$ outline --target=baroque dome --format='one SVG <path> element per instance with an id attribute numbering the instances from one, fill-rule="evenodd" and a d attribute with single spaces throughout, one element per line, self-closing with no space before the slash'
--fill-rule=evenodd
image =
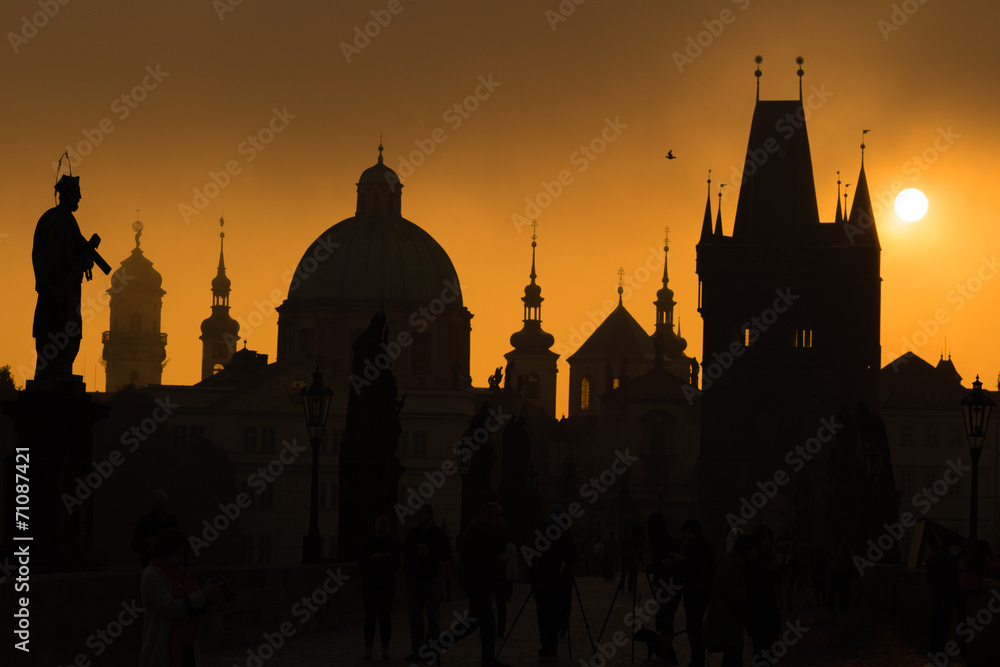
<path id="1" fill-rule="evenodd" d="M 356 215 L 339 222 L 322 233 L 307 249 L 298 264 L 288 292 L 288 303 L 325 301 L 427 304 L 443 294 L 456 296 L 455 305 L 463 306 L 457 273 L 447 253 L 433 237 L 417 225 L 403 218 L 400 213 L 401 185 L 395 172 L 384 164 L 380 153 L 377 164 L 364 171 L 358 183 L 358 202 Z"/>

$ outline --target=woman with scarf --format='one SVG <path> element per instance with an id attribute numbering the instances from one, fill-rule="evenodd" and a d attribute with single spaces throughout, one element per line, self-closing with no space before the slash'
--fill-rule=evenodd
<path id="1" fill-rule="evenodd" d="M 224 584 L 220 581 L 208 582 L 202 589 L 186 570 L 184 564 L 188 544 L 182 532 L 176 529 L 166 529 L 156 537 L 150 551 L 151 559 L 142 576 L 141 589 L 144 611 L 144 623 L 140 667 L 195 667 L 201 663 L 198 643 L 200 616 L 222 596 Z"/>

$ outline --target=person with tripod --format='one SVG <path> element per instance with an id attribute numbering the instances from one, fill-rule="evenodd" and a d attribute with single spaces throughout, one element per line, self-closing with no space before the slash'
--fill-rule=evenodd
<path id="1" fill-rule="evenodd" d="M 551 505 L 548 511 L 548 516 L 542 531 L 551 541 L 551 546 L 534 559 L 530 565 L 530 579 L 535 596 L 537 619 L 540 639 L 539 662 L 550 663 L 559 661 L 557 651 L 560 630 L 568 629 L 574 582 L 572 565 L 579 560 L 572 533 L 567 529 L 563 529 L 556 517 L 568 517 L 560 505 Z"/>
<path id="2" fill-rule="evenodd" d="M 653 589 L 653 595 L 659 600 L 661 596 L 666 596 L 666 602 L 658 604 L 655 616 L 655 628 L 660 637 L 658 656 L 653 662 L 678 665 L 678 657 L 673 647 L 674 627 L 674 618 L 681 601 L 681 595 L 670 596 L 667 592 L 681 583 L 682 577 L 683 545 L 669 536 L 665 518 L 659 513 L 652 513 L 647 520 L 647 526 L 650 551 L 650 562 L 647 569 Z"/>

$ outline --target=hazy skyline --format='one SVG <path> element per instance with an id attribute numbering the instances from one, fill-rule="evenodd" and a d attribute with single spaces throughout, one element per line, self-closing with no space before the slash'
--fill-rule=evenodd
<path id="1" fill-rule="evenodd" d="M 289 276 L 311 241 L 336 222 L 354 215 L 357 177 L 375 162 L 381 133 L 387 162 L 404 180 L 403 215 L 433 235 L 454 262 L 472 319 L 473 384 L 483 387 L 521 325 L 523 290 L 530 266 L 530 219 L 538 218 L 538 280 L 545 298 L 541 317 L 561 356 L 557 414 L 565 410 L 566 359 L 615 304 L 619 266 L 634 283 L 624 305 L 651 332 L 662 266 L 663 227 L 671 226 L 670 278 L 688 354 L 702 356 L 694 258 L 704 208 L 706 170 L 713 169 L 713 216 L 719 183 L 726 183 L 722 225 L 730 234 L 755 93 L 753 56 L 763 55 L 760 99 L 793 99 L 798 95 L 795 56 L 805 57 L 803 87 L 821 220 L 834 220 L 838 176 L 853 185 L 859 172 L 861 129 L 868 129 L 865 165 L 876 210 L 882 249 L 882 364 L 910 349 L 933 363 L 947 344 L 967 385 L 978 372 L 991 388 L 1000 360 L 988 334 L 996 303 L 999 235 L 988 199 L 998 135 L 993 69 L 1000 51 L 989 33 L 1000 8 L 938 2 L 847 2 L 804 8 L 791 2 L 625 3 L 570 2 L 426 5 L 419 2 L 236 4 L 223 0 L 140 7 L 118 0 L 100 5 L 18 0 L 0 9 L 7 45 L 0 66 L 7 89 L 7 139 L 2 181 L 7 220 L 0 227 L 1 277 L 14 288 L 0 338 L 0 365 L 10 363 L 19 385 L 33 366 L 31 240 L 37 218 L 52 204 L 53 162 L 70 146 L 84 197 L 76 216 L 85 235 L 102 235 L 101 253 L 115 269 L 134 247 L 133 220 L 143 220 L 142 249 L 163 277 L 162 330 L 169 336 L 163 383 L 190 384 L 200 380 L 200 322 L 210 314 L 210 285 L 218 258 L 218 218 L 225 214 L 227 272 L 232 281 L 231 310 L 249 347 L 275 358 L 277 322 L 272 293 L 287 294 Z M 108 276 L 83 284 L 84 338 L 75 368 L 92 390 L 104 388 L 100 334 L 108 328 L 108 309 L 91 305 L 110 285 Z M 923 189 L 931 206 L 924 219 L 904 225 L 887 204 L 906 186 Z"/>

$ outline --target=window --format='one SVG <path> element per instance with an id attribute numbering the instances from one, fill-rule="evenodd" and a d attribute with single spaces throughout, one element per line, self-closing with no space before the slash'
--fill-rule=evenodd
<path id="1" fill-rule="evenodd" d="M 254 503 L 257 507 L 274 507 L 274 483 L 268 483 L 264 492 L 257 494 Z"/>
<path id="2" fill-rule="evenodd" d="M 588 378 L 582 378 L 580 386 L 580 411 L 590 411 L 591 407 L 590 382 Z"/>
<path id="3" fill-rule="evenodd" d="M 224 366 L 221 364 L 215 364 L 213 367 L 212 371 L 213 375 L 218 373 L 224 369 Z"/>
<path id="4" fill-rule="evenodd" d="M 410 448 L 409 444 L 410 438 L 410 431 L 402 431 L 400 436 L 399 445 L 400 456 L 403 457 L 409 456 Z"/>
<path id="5" fill-rule="evenodd" d="M 255 451 L 257 444 L 257 429 L 253 426 L 245 426 L 243 433 L 243 451 Z"/>
<path id="6" fill-rule="evenodd" d="M 913 424 L 908 422 L 900 423 L 899 438 L 899 446 L 913 446 L 914 444 Z"/>
<path id="7" fill-rule="evenodd" d="M 427 456 L 427 431 L 414 431 L 412 434 L 412 456 L 417 457 Z"/>
<path id="8" fill-rule="evenodd" d="M 901 495 L 905 497 L 912 495 L 914 492 L 914 473 L 913 468 L 907 467 L 899 468 L 899 485 Z"/>
<path id="9" fill-rule="evenodd" d="M 939 444 L 938 431 L 939 433 L 939 425 L 935 423 L 927 423 L 925 429 L 925 435 L 924 442 L 927 447 L 937 447 Z"/>
<path id="10" fill-rule="evenodd" d="M 799 348 L 811 348 L 813 345 L 813 330 L 803 329 L 801 330 L 795 330 L 794 337 L 794 347 Z"/>
<path id="11" fill-rule="evenodd" d="M 960 447 L 963 445 L 964 431 L 964 425 L 957 423 L 951 423 L 949 430 L 949 447 Z"/>
<path id="12" fill-rule="evenodd" d="M 612 388 L 615 389 L 619 388 L 620 384 L 620 382 L 619 378 L 613 378 L 612 383 Z"/>
<path id="13" fill-rule="evenodd" d="M 758 339 L 760 334 L 758 330 L 748 327 L 743 329 L 742 341 L 744 347 L 748 348 L 753 346 Z"/>
<path id="14" fill-rule="evenodd" d="M 171 442 L 174 448 L 182 448 L 187 446 L 188 442 L 188 430 L 186 426 L 173 426 L 171 429 Z"/>
<path id="15" fill-rule="evenodd" d="M 923 479 L 922 482 L 922 486 L 931 489 L 933 485 L 939 478 L 940 471 L 935 468 L 925 468 L 922 475 Z"/>
<path id="16" fill-rule="evenodd" d="M 261 427 L 261 437 L 260 441 L 261 447 L 261 451 L 266 452 L 273 452 L 275 449 L 276 435 L 276 431 L 275 427 L 265 427 Z"/>

